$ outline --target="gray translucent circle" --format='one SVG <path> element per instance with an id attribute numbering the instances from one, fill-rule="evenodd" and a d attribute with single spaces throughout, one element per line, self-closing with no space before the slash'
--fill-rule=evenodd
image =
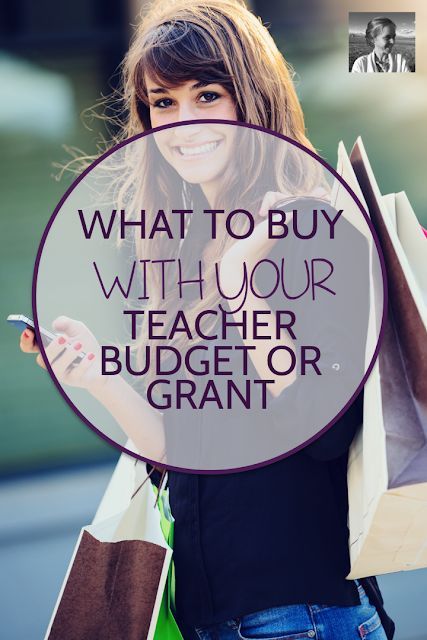
<path id="1" fill-rule="evenodd" d="M 180 469 L 210 471 L 237 469 L 266 462 L 299 448 L 332 423 L 353 399 L 372 363 L 377 347 L 383 312 L 383 285 L 380 260 L 370 226 L 347 186 L 320 159 L 297 143 L 264 130 L 235 123 L 192 121 L 147 134 L 120 145 L 85 172 L 62 201 L 47 227 L 39 254 L 35 298 L 38 325 L 52 331 L 52 321 L 62 316 L 80 322 L 72 337 L 64 330 L 57 330 L 96 354 L 89 364 L 76 359 L 66 371 L 61 370 L 62 351 L 55 361 L 51 346 L 44 344 L 51 374 L 74 409 L 103 436 L 149 460 Z M 88 329 L 96 342 L 87 342 Z"/>

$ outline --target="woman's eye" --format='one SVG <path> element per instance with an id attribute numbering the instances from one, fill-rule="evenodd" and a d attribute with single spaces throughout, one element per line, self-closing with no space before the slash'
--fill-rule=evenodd
<path id="1" fill-rule="evenodd" d="M 216 92 L 205 92 L 199 96 L 199 101 L 203 103 L 210 103 L 215 101 L 222 96 Z M 156 108 L 163 109 L 169 108 L 173 103 L 173 100 L 170 98 L 163 98 L 158 100 L 152 105 Z"/>
<path id="2" fill-rule="evenodd" d="M 158 99 L 154 104 L 154 107 L 157 107 L 163 109 L 169 107 L 172 102 L 172 100 L 168 98 Z"/>
<path id="3" fill-rule="evenodd" d="M 200 97 L 200 101 L 203 102 L 212 102 L 219 98 L 220 96 L 218 93 L 214 92 L 204 92 Z M 205 98 L 203 101 L 202 98 Z"/>

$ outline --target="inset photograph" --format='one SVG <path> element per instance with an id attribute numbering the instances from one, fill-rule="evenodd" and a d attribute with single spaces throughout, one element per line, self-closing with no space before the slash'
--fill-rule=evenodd
<path id="1" fill-rule="evenodd" d="M 366 73 L 415 72 L 415 12 L 393 12 L 383 13 L 361 12 L 349 12 L 349 71 L 355 73 Z"/>

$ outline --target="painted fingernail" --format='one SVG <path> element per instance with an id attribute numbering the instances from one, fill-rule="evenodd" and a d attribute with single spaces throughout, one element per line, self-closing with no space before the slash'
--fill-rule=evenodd
<path id="1" fill-rule="evenodd" d="M 66 340 L 62 335 L 60 338 L 59 336 L 58 343 L 62 345 L 63 344 L 67 341 Z"/>
<path id="2" fill-rule="evenodd" d="M 77 350 L 79 350 L 82 346 L 83 345 L 79 342 L 78 342 L 74 345 L 74 349 Z"/>
<path id="3" fill-rule="evenodd" d="M 89 353 L 88 356 L 88 360 L 93 360 L 95 356 L 95 354 L 93 353 Z"/>

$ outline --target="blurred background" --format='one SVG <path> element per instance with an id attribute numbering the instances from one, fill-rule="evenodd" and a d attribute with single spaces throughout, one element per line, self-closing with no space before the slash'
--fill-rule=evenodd
<path id="1" fill-rule="evenodd" d="M 64 145 L 95 154 L 99 132 L 106 134 L 101 122 L 82 117 L 82 112 L 119 85 L 120 77 L 118 70 L 143 1 L 75 0 L 71 3 L 58 3 L 51 0 L 2 2 L 0 29 L 0 115 L 2 219 L 1 250 L 2 321 L 0 339 L 6 365 L 0 373 L 1 404 L 0 493 L 0 604 L 2 624 L 1 637 L 22 640 L 42 638 L 81 525 L 90 522 L 119 454 L 80 422 L 60 396 L 46 372 L 35 365 L 34 358 L 20 353 L 18 332 L 4 321 L 9 313 L 22 313 L 31 317 L 31 288 L 33 264 L 41 235 L 55 206 L 74 176 L 67 172 L 57 181 L 55 164 L 70 159 Z M 303 106 L 309 137 L 321 155 L 335 167 L 338 141 L 342 139 L 349 151 L 358 134 L 363 138 L 382 193 L 406 190 L 420 221 L 427 227 L 427 212 L 424 189 L 427 137 L 427 2 L 414 0 L 408 8 L 406 0 L 377 0 L 373 8 L 379 12 L 416 11 L 416 74 L 349 74 L 348 69 L 348 11 L 372 11 L 371 3 L 359 0 L 350 3 L 327 0 L 253 0 L 251 6 L 269 28 L 278 45 L 294 69 L 297 90 Z M 427 616 L 424 602 L 427 589 L 427 570 L 383 576 L 380 581 L 390 613 L 397 623 L 397 640 L 425 640 Z"/>

